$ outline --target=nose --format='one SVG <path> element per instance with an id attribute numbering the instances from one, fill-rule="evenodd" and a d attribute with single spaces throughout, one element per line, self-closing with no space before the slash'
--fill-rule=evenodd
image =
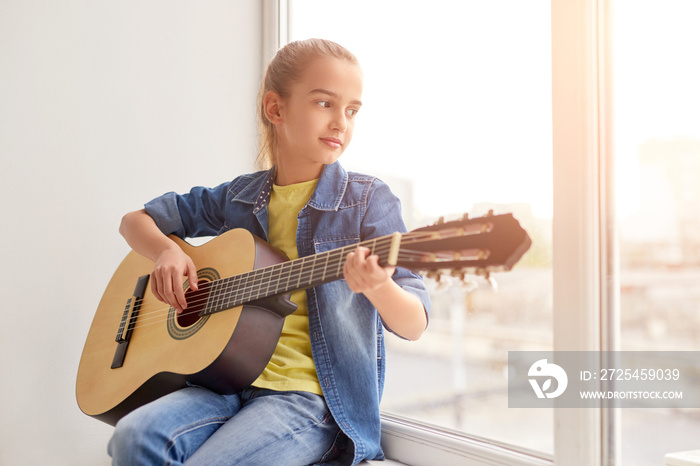
<path id="1" fill-rule="evenodd" d="M 340 110 L 334 113 L 334 117 L 331 123 L 332 130 L 336 130 L 342 133 L 346 132 L 348 128 L 348 119 L 346 114 L 344 110 Z"/>

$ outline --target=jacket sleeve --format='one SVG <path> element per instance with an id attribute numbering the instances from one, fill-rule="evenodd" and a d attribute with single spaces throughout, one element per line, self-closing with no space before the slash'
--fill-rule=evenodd
<path id="1" fill-rule="evenodd" d="M 227 201 L 227 196 L 231 183 L 224 183 L 214 188 L 195 187 L 185 194 L 170 192 L 154 199 L 145 205 L 145 210 L 154 220 L 161 231 L 166 235 L 173 234 L 181 238 L 205 236 L 215 236 L 221 233 L 225 228 L 225 221 L 224 212 Z"/>
<path id="2" fill-rule="evenodd" d="M 401 202 L 391 191 L 387 184 L 376 178 L 370 189 L 366 212 L 363 217 L 361 229 L 362 240 L 368 239 L 379 236 L 389 235 L 397 231 L 403 233 L 407 231 L 401 212 Z M 398 266 L 392 278 L 405 290 L 417 296 L 422 303 L 426 313 L 426 320 L 428 319 L 431 305 L 429 294 L 422 277 L 416 273 Z M 391 330 L 384 324 L 387 329 Z"/>

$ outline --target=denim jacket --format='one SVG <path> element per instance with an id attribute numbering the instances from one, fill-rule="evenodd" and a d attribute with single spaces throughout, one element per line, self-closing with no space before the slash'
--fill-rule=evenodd
<path id="1" fill-rule="evenodd" d="M 308 289 L 309 332 L 317 374 L 328 406 L 340 428 L 352 441 L 354 448 L 353 465 L 364 459 L 382 459 L 379 405 L 385 379 L 385 352 L 381 318 L 364 294 L 354 294 L 343 279 Z M 374 177 L 345 171 L 337 162 L 326 166 L 309 201 L 298 214 L 297 246 L 300 257 L 326 251 L 405 229 L 399 200 L 384 183 Z M 163 233 L 181 237 L 214 236 L 233 228 L 244 228 L 263 239 L 267 239 L 267 208 L 275 173 L 274 169 L 240 176 L 215 188 L 194 187 L 187 195 L 168 193 L 146 204 L 146 210 Z M 402 288 L 414 294 L 420 299 L 428 313 L 430 305 L 428 294 L 421 277 L 405 269 L 398 268 L 393 278 Z"/>

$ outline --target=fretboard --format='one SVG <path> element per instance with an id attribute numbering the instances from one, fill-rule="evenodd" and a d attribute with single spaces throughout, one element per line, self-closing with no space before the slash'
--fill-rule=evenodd
<path id="1" fill-rule="evenodd" d="M 360 245 L 370 249 L 370 254 L 379 256 L 379 265 L 387 264 L 391 249 L 393 234 L 347 246 L 258 269 L 248 272 L 210 282 L 209 299 L 201 315 L 208 315 L 266 298 L 316 286 L 342 278 L 347 255 Z"/>

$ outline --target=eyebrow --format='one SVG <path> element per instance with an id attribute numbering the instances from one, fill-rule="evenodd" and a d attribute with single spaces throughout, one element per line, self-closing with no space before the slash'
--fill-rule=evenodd
<path id="1" fill-rule="evenodd" d="M 314 89 L 309 92 L 309 94 L 319 93 L 327 95 L 334 98 L 338 98 L 339 96 L 338 94 L 332 91 L 324 89 L 318 88 L 320 89 Z M 350 102 L 352 104 L 361 106 L 362 102 L 359 100 L 352 100 L 354 101 Z"/>

